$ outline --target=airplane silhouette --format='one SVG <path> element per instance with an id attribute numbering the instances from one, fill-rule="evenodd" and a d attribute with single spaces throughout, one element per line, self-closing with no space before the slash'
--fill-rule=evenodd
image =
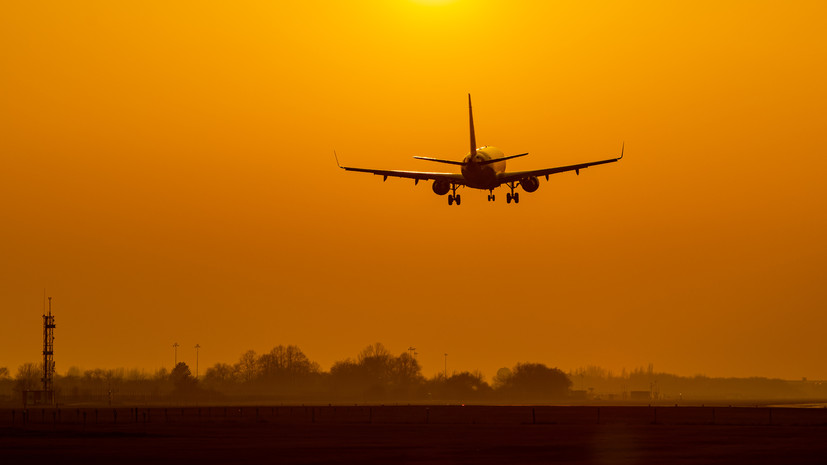
<path id="1" fill-rule="evenodd" d="M 432 191 L 438 195 L 444 195 L 451 191 L 447 201 L 449 205 L 461 203 L 461 196 L 455 192 L 459 186 L 463 186 L 483 190 L 489 190 L 488 201 L 495 201 L 493 190 L 504 184 L 512 191 L 506 195 L 506 202 L 510 204 L 513 200 L 515 204 L 520 201 L 519 193 L 514 191 L 518 186 L 528 193 L 536 191 L 540 186 L 539 176 L 545 176 L 547 182 L 550 175 L 574 170 L 579 175 L 580 170 L 592 166 L 615 162 L 623 158 L 625 142 L 622 146 L 620 157 L 573 165 L 526 171 L 505 172 L 506 160 L 524 156 L 529 153 L 506 156 L 498 148 L 491 146 L 476 147 L 476 142 L 470 93 L 468 97 L 470 133 L 470 153 L 461 161 L 447 160 L 417 156 L 413 158 L 460 166 L 461 174 L 453 173 L 392 170 L 382 170 L 341 166 L 334 150 L 334 154 L 338 167 L 348 171 L 365 172 L 383 176 L 383 181 L 390 177 L 413 178 L 416 186 L 420 180 L 433 180 Z"/>

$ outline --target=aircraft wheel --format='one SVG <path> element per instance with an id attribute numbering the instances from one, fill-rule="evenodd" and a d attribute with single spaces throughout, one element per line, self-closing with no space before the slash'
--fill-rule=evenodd
<path id="1" fill-rule="evenodd" d="M 513 197 L 514 197 L 514 201 L 515 203 L 519 203 L 519 193 L 515 193 Z"/>
<path id="2" fill-rule="evenodd" d="M 454 199 L 453 195 L 449 195 L 448 198 L 448 204 L 451 205 L 453 204 Z"/>
<path id="3" fill-rule="evenodd" d="M 491 199 L 491 196 L 490 193 L 487 197 L 487 198 L 489 202 L 493 199 Z"/>
<path id="4" fill-rule="evenodd" d="M 456 195 L 455 197 L 455 201 L 457 205 L 460 205 L 461 201 L 461 199 L 460 195 Z"/>
<path id="5" fill-rule="evenodd" d="M 491 197 L 491 201 L 495 201 L 495 195 L 492 194 Z"/>
<path id="6" fill-rule="evenodd" d="M 507 193 L 506 196 L 506 201 L 509 205 L 511 203 L 512 199 L 512 195 L 511 193 Z"/>

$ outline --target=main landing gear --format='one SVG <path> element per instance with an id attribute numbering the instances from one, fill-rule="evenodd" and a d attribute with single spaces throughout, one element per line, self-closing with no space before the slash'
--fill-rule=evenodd
<path id="1" fill-rule="evenodd" d="M 506 201 L 509 205 L 513 200 L 514 204 L 519 203 L 519 192 L 515 192 L 515 189 L 519 186 L 518 182 L 505 183 L 510 188 L 511 192 L 506 194 Z M 453 184 L 450 187 L 451 192 L 448 196 L 448 205 L 461 205 L 461 196 L 456 193 L 458 186 L 459 185 Z M 488 199 L 489 203 L 495 201 L 495 194 L 493 193 L 493 189 L 489 189 Z"/>
<path id="2" fill-rule="evenodd" d="M 506 201 L 509 205 L 513 199 L 515 204 L 520 202 L 519 201 L 519 192 L 515 193 L 514 191 L 517 186 L 517 183 L 513 182 L 509 183 L 505 184 L 510 188 L 511 192 L 506 194 Z"/>
<path id="3" fill-rule="evenodd" d="M 451 205 L 455 202 L 457 206 L 461 204 L 461 196 L 458 194 L 456 194 L 457 185 L 453 184 L 451 186 L 452 194 L 448 194 L 448 204 Z"/>

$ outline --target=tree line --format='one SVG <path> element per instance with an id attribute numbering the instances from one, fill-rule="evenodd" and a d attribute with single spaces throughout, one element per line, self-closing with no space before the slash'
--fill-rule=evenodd
<path id="1" fill-rule="evenodd" d="M 380 343 L 367 346 L 353 357 L 338 361 L 325 372 L 295 345 L 280 345 L 265 353 L 245 352 L 233 363 L 217 363 L 209 367 L 196 378 L 187 363 L 179 363 L 171 370 L 162 368 L 150 374 L 140 370 L 104 369 L 82 370 L 71 366 L 64 375 L 55 376 L 55 390 L 60 403 L 129 403 L 270 401 L 275 402 L 387 402 L 527 403 L 538 402 L 600 400 L 660 401 L 677 402 L 684 401 L 765 399 L 810 400 L 827 399 L 827 382 L 801 380 L 795 381 L 765 378 L 714 378 L 701 375 L 685 376 L 656 372 L 652 365 L 616 374 L 597 366 L 590 366 L 567 372 L 538 363 L 519 363 L 509 368 L 500 368 L 489 384 L 479 371 L 463 371 L 424 377 L 419 362 L 406 351 L 396 356 Z M 19 405 L 24 390 L 41 390 L 42 367 L 34 362 L 19 366 L 14 377 L 7 368 L 0 367 L 0 405 Z"/>
<path id="2" fill-rule="evenodd" d="M 511 368 L 500 369 L 490 385 L 479 371 L 462 371 L 449 374 L 441 373 L 429 378 L 423 376 L 419 362 L 408 352 L 395 355 L 379 342 L 367 346 L 354 357 L 335 362 L 328 372 L 323 370 L 295 345 L 280 345 L 265 353 L 259 354 L 251 350 L 243 353 L 235 364 L 215 363 L 196 379 L 187 363 L 180 362 L 170 372 L 163 368 L 150 375 L 136 370 L 81 370 L 71 367 L 65 375 L 56 376 L 55 386 L 57 398 L 64 403 L 89 401 L 114 403 L 129 402 L 198 401 L 204 402 L 253 401 L 266 400 L 288 402 L 417 402 L 440 401 L 469 403 L 476 402 L 540 402 L 566 399 L 573 384 L 563 371 L 538 363 L 518 363 Z M 41 369 L 36 363 L 22 364 L 13 380 L 7 370 L 0 370 L 0 397 L 5 383 L 7 398 L 19 400 L 23 390 L 40 390 Z"/>

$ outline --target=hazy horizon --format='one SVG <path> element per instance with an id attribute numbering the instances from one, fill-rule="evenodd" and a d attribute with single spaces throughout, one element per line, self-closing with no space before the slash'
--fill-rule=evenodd
<path id="1" fill-rule="evenodd" d="M 648 371 L 649 363 L 625 366 L 615 369 L 595 363 L 574 367 L 560 366 L 549 360 L 516 359 L 512 362 L 498 367 L 489 372 L 475 367 L 452 367 L 449 362 L 447 369 L 449 374 L 467 372 L 481 372 L 485 381 L 490 382 L 500 368 L 512 369 L 517 363 L 538 363 L 561 370 L 567 374 L 590 368 L 598 368 L 604 370 L 607 376 L 621 378 L 624 373 L 628 375 L 636 371 Z M 58 363 L 56 373 L 61 376 L 68 376 L 69 369 L 78 369 L 82 372 L 99 369 L 112 370 L 137 371 L 148 376 L 162 370 L 171 370 L 174 364 L 175 354 L 171 352 L 169 363 L 153 367 L 143 366 L 94 366 L 68 365 L 63 367 Z M 736 376 L 710 374 L 705 372 L 689 373 L 681 373 L 666 367 L 659 367 L 652 365 L 653 373 L 689 377 L 700 376 L 714 378 L 765 378 L 798 381 L 805 377 L 808 381 L 817 381 L 821 379 L 804 376 L 793 378 L 776 377 L 757 374 Z M 215 360 L 205 360 L 202 352 L 199 356 L 197 365 L 202 376 L 210 368 L 217 364 L 235 365 L 247 349 L 234 358 Z M 305 353 L 310 361 L 318 363 L 321 370 L 327 372 L 337 362 L 356 359 L 358 354 L 345 354 L 325 364 L 312 357 L 302 346 L 296 346 Z M 430 367 L 422 362 L 421 354 L 417 353 L 415 357 L 420 364 L 424 377 L 429 378 L 443 374 L 445 370 L 444 358 L 443 364 L 438 367 Z M 195 377 L 196 371 L 196 359 L 194 355 L 189 358 L 185 356 L 181 346 L 178 351 L 177 362 L 187 364 Z M 264 355 L 278 345 L 295 345 L 293 344 L 276 344 L 268 349 L 262 350 L 248 349 L 255 351 L 257 355 Z M 387 346 L 391 355 L 411 354 L 406 350 L 394 351 L 391 346 Z M 15 375 L 18 366 L 6 366 L 11 376 Z M 42 357 L 37 360 L 29 360 L 23 363 L 42 363 Z M 364 344 L 360 350 L 371 344 Z M 200 347 L 199 352 L 204 348 Z"/>

